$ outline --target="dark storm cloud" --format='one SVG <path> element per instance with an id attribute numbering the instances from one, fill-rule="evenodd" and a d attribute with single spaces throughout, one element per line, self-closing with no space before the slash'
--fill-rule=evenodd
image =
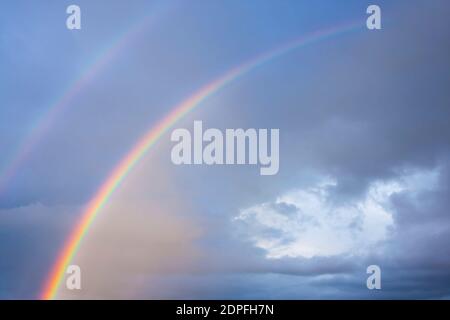
<path id="1" fill-rule="evenodd" d="M 320 174 L 335 177 L 337 181 L 333 194 L 336 203 L 344 203 L 361 196 L 374 181 L 400 179 L 409 171 L 438 172 L 438 183 L 433 186 L 425 186 L 429 181 L 418 182 L 417 191 L 395 193 L 391 198 L 393 216 L 395 227 L 389 239 L 382 246 L 384 250 L 364 257 L 335 257 L 321 261 L 315 259 L 306 261 L 299 259 L 292 264 L 284 259 L 280 262 L 263 262 L 265 272 L 297 274 L 336 274 L 336 292 L 330 295 L 338 297 L 370 297 L 365 288 L 365 267 L 374 263 L 382 266 L 388 285 L 382 297 L 401 298 L 448 297 L 450 231 L 449 190 L 450 120 L 450 96 L 447 89 L 450 78 L 450 19 L 450 5 L 444 1 L 418 1 L 408 7 L 403 1 L 392 11 L 384 13 L 383 31 L 377 32 L 364 31 L 350 39 L 318 46 L 324 60 L 308 80 L 284 82 L 277 72 L 272 73 L 272 80 L 265 77 L 243 86 L 242 90 L 235 89 L 236 97 L 227 103 L 241 106 L 241 120 L 246 126 L 281 127 L 281 163 L 279 179 L 252 179 L 250 184 L 234 181 L 242 186 L 240 195 L 224 193 L 231 201 L 225 202 L 242 206 L 230 210 L 241 209 L 253 203 L 262 203 L 306 182 L 309 178 L 301 172 L 311 170 Z M 356 294 L 344 291 L 348 276 L 339 276 L 340 268 L 333 270 L 333 265 L 342 267 L 351 278 L 358 273 L 363 274 L 353 279 L 364 287 Z M 286 73 L 302 70 L 311 58 L 306 54 L 286 58 L 286 65 L 293 67 Z M 261 261 L 242 258 L 251 265 L 238 270 L 262 270 L 258 266 Z M 246 94 L 250 87 L 260 85 L 259 98 Z M 298 56 L 304 60 L 296 66 L 291 64 Z M 258 112 L 248 107 L 252 102 L 260 107 Z M 333 289 L 333 281 L 326 286 Z M 226 177 L 233 181 L 232 173 Z M 272 93 L 278 89 L 282 94 Z M 270 92 L 261 88 L 271 88 Z M 234 266 L 242 264 L 233 262 Z"/>

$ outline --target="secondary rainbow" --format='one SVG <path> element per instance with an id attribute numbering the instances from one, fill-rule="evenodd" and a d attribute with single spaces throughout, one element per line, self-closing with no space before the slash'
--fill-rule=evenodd
<path id="1" fill-rule="evenodd" d="M 41 117 L 38 118 L 30 128 L 27 135 L 20 143 L 3 168 L 0 168 L 0 195 L 6 187 L 8 183 L 16 174 L 25 161 L 50 129 L 52 125 L 71 104 L 76 96 L 78 96 L 106 66 L 110 65 L 113 60 L 129 45 L 131 41 L 143 31 L 148 29 L 149 25 L 152 25 L 158 21 L 158 18 L 163 17 L 165 12 L 171 9 L 171 6 L 163 6 L 153 8 L 150 14 L 144 16 L 124 31 L 117 35 L 103 51 L 97 54 L 87 68 L 76 77 L 74 82 L 67 88 L 57 101 L 52 104 Z"/>
<path id="2" fill-rule="evenodd" d="M 98 190 L 84 211 L 78 223 L 71 234 L 56 261 L 41 294 L 41 299 L 51 299 L 55 298 L 68 266 L 78 251 L 83 239 L 96 217 L 123 180 L 136 164 L 144 155 L 176 122 L 198 106 L 206 99 L 231 82 L 242 76 L 248 72 L 272 59 L 287 53 L 292 50 L 336 35 L 359 29 L 360 23 L 352 23 L 341 26 L 313 33 L 290 42 L 256 57 L 238 66 L 206 85 L 179 104 L 174 107 L 171 112 L 145 134 L 139 140 L 115 168 Z"/>

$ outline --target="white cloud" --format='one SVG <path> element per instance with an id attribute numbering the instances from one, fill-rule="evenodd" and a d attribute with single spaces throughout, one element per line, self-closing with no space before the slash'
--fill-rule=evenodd
<path id="1" fill-rule="evenodd" d="M 365 194 L 358 199 L 348 201 L 344 203 L 336 203 L 331 197 L 333 189 L 337 184 L 334 179 L 327 178 L 311 187 L 292 190 L 280 196 L 273 202 L 258 204 L 244 210 L 234 219 L 245 224 L 247 228 L 248 236 L 255 246 L 265 250 L 267 258 L 300 257 L 310 258 L 318 256 L 331 256 L 343 254 L 363 255 L 369 252 L 373 246 L 388 238 L 390 230 L 394 230 L 393 210 L 390 201 L 392 194 L 403 192 L 413 192 L 424 188 L 428 188 L 434 184 L 438 176 L 437 172 L 416 172 L 391 181 L 380 181 L 372 183 Z"/>

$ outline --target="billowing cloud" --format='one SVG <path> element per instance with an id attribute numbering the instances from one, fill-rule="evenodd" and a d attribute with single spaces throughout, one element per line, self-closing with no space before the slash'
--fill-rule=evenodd
<path id="1" fill-rule="evenodd" d="M 320 182 L 310 187 L 290 191 L 280 196 L 273 202 L 262 203 L 242 210 L 240 214 L 235 219 L 246 224 L 249 237 L 256 247 L 264 249 L 267 253 L 268 258 L 329 256 L 346 254 L 357 255 L 364 255 L 370 252 L 372 247 L 387 239 L 390 233 L 395 231 L 391 199 L 393 195 L 405 193 L 414 194 L 436 186 L 438 175 L 435 171 L 429 172 L 418 172 L 389 181 L 377 181 L 371 184 L 363 196 L 343 203 L 334 203 L 332 194 L 337 185 L 336 181 L 326 177 Z"/>

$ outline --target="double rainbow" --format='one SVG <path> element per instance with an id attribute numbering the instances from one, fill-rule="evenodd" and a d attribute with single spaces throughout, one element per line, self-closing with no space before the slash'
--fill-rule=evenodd
<path id="1" fill-rule="evenodd" d="M 41 295 L 41 299 L 54 299 L 64 278 L 66 269 L 78 251 L 80 246 L 92 223 L 118 187 L 128 174 L 152 146 L 179 120 L 202 103 L 206 99 L 227 85 L 259 66 L 273 59 L 300 47 L 357 29 L 362 24 L 358 23 L 351 23 L 345 25 L 313 33 L 290 42 L 282 46 L 258 56 L 238 66 L 206 85 L 179 104 L 175 106 L 169 114 L 142 136 L 115 168 L 98 190 L 88 205 L 72 232 L 52 269 Z"/>

